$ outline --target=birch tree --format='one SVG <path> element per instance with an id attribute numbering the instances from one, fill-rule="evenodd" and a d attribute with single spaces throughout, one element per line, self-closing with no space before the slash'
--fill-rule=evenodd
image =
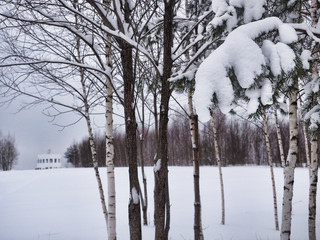
<path id="1" fill-rule="evenodd" d="M 318 177 L 318 129 L 312 131 L 311 140 L 311 160 L 307 159 L 307 162 L 311 161 L 309 165 L 310 173 L 310 177 L 309 198 L 309 217 L 308 219 L 309 237 L 310 240 L 316 240 L 316 204 Z M 312 72 L 311 76 L 313 80 L 319 81 L 319 72 L 318 67 L 319 63 L 318 59 L 319 57 L 319 42 L 316 42 L 313 51 L 313 55 Z M 311 26 L 316 28 L 319 20 L 318 15 L 319 5 L 316 0 L 312 0 L 311 5 L 311 21 L 312 19 Z M 312 93 L 312 99 L 313 105 L 320 105 L 316 102 L 317 97 L 316 93 Z"/>
<path id="2" fill-rule="evenodd" d="M 289 150 L 284 171 L 284 189 L 282 211 L 281 240 L 290 239 L 291 229 L 292 207 L 293 190 L 294 176 L 295 165 L 297 160 L 298 144 L 298 131 L 297 110 L 297 106 L 298 78 L 296 75 L 293 80 L 293 90 L 289 97 L 289 125 L 290 137 Z"/>
<path id="3" fill-rule="evenodd" d="M 319 82 L 318 62 L 319 52 L 318 54 L 319 48 L 318 21 L 318 16 L 317 12 L 319 8 L 317 1 L 312 0 L 304 3 L 303 9 L 309 9 L 305 12 L 308 14 L 303 15 L 306 24 L 295 24 L 294 27 L 308 38 L 312 42 L 311 47 L 312 50 L 306 50 L 302 53 L 303 61 L 303 68 L 310 71 L 311 73 L 307 82 L 303 87 L 304 94 L 305 94 L 302 108 L 304 109 L 305 114 L 304 119 L 309 126 L 309 130 L 311 134 L 311 149 L 310 160 L 307 156 L 307 163 L 309 166 L 310 181 L 309 194 L 309 216 L 308 220 L 309 234 L 309 239 L 316 239 L 316 200 L 318 176 L 318 142 L 319 108 L 318 96 L 319 92 L 318 88 Z M 306 147 L 306 151 L 308 151 L 307 141 L 305 141 Z M 306 138 L 307 131 L 304 132 Z M 312 64 L 310 65 L 309 60 Z"/>
<path id="4" fill-rule="evenodd" d="M 106 115 L 105 135 L 106 141 L 106 165 L 107 169 L 108 189 L 108 240 L 115 240 L 117 235 L 116 232 L 116 193 L 115 184 L 114 161 L 114 143 L 113 138 L 114 140 L 113 133 L 113 97 L 112 78 L 112 74 L 107 80 L 105 87 L 106 95 L 105 99 Z M 110 44 L 112 40 L 110 36 L 106 35 L 107 40 L 106 49 L 106 65 L 108 69 L 112 69 L 112 48 L 111 44 Z M 112 2 L 108 0 L 104 0 L 104 3 L 107 8 L 110 8 Z"/>
<path id="5" fill-rule="evenodd" d="M 201 209 L 200 186 L 200 172 L 199 165 L 200 167 L 199 150 L 199 137 L 198 116 L 194 113 L 192 99 L 192 95 L 190 91 L 188 93 L 188 102 L 190 117 L 189 115 L 190 121 L 190 128 L 193 150 L 193 156 L 194 178 L 194 197 L 195 195 L 194 206 L 195 210 L 194 215 L 194 239 L 204 239 L 202 228 L 201 213 Z"/>
<path id="6" fill-rule="evenodd" d="M 27 71 L 38 73 L 46 80 L 41 80 L 37 77 L 37 81 L 30 81 L 30 87 L 26 90 L 26 81 L 29 81 L 28 77 L 22 82 L 16 81 L 22 76 L 18 74 L 11 79 L 7 75 L 3 75 L 8 81 L 2 83 L 13 91 L 11 97 L 20 94 L 36 99 L 33 103 L 47 102 L 60 115 L 60 110 L 55 106 L 60 106 L 79 113 L 81 117 L 85 118 L 87 125 L 93 163 L 98 185 L 102 207 L 108 230 L 110 239 L 115 239 L 115 225 L 113 224 L 115 217 L 111 206 L 111 213 L 109 216 L 106 206 L 105 199 L 96 156 L 96 148 L 93 135 L 90 114 L 100 100 L 92 96 L 93 89 L 96 88 L 95 94 L 101 90 L 103 86 L 107 85 L 107 81 L 102 80 L 103 75 L 108 80 L 109 89 L 111 88 L 110 81 L 110 74 L 105 74 L 104 71 L 107 67 L 101 57 L 93 47 L 94 33 L 91 34 L 91 40 L 85 35 L 88 30 L 85 25 L 82 16 L 83 5 L 75 1 L 70 6 L 58 5 L 51 11 L 62 18 L 60 19 L 53 19 L 50 10 L 46 12 L 41 3 L 33 2 L 18 3 L 14 6 L 8 3 L 8 12 L 3 12 L 4 24 L 9 24 L 11 28 L 19 29 L 26 38 L 17 42 L 23 44 L 9 48 L 13 51 L 3 59 L 1 68 L 17 69 L 21 66 L 28 66 L 29 70 L 21 68 L 18 72 L 22 74 Z M 77 91 L 77 86 L 66 80 L 75 74 L 64 75 L 64 79 L 61 79 L 61 75 L 53 74 L 60 69 L 65 69 L 74 72 L 71 68 L 79 69 L 79 84 L 81 90 Z M 87 64 L 86 59 L 88 59 L 90 48 L 96 59 L 101 65 L 102 71 L 97 67 Z M 80 101 L 79 105 L 75 107 L 75 101 L 72 106 L 68 102 L 59 96 L 68 95 Z M 20 7 L 20 10 L 24 9 L 25 12 L 33 13 L 34 18 L 29 18 L 24 15 L 22 11 L 15 11 L 16 15 L 10 15 L 10 11 L 14 11 L 16 7 Z M 114 188 L 114 182 L 109 181 L 109 188 Z M 7 40 L 12 40 L 14 36 L 7 35 Z M 45 52 L 36 57 L 38 51 Z M 32 41 L 26 44 L 26 39 L 31 39 Z M 70 10 L 69 14 L 62 10 Z M 49 26 L 49 31 L 43 26 Z M 14 42 L 8 42 L 11 47 Z M 14 56 L 16 61 L 10 61 Z M 70 16 L 64 24 L 62 19 L 65 20 Z M 48 23 L 43 19 L 50 19 Z M 61 67 L 61 63 L 65 65 L 65 68 Z M 98 76 L 102 73 L 101 80 Z M 89 80 L 94 78 L 96 82 Z M 107 164 L 110 165 L 110 157 Z M 97 72 L 90 72 L 90 69 Z M 30 77 L 35 77 L 31 73 Z M 110 197 L 114 199 L 114 194 Z M 30 27 L 25 26 L 29 23 Z M 6 74 L 5 70 L 1 73 Z M 111 220 L 107 219 L 110 215 Z M 47 65 L 51 67 L 42 67 Z M 23 88 L 19 86 L 23 84 Z M 107 172 L 111 172 L 109 168 Z M 84 53 L 88 55 L 81 55 Z"/>
<path id="7" fill-rule="evenodd" d="M 187 83 L 185 87 L 187 88 L 188 99 L 189 119 L 193 157 L 194 177 L 194 239 L 204 239 L 202 225 L 201 203 L 200 190 L 200 172 L 199 141 L 199 136 L 198 117 L 194 110 L 193 103 L 193 97 L 192 97 L 194 89 L 194 76 L 190 83 Z M 186 20 L 197 21 L 197 19 L 203 15 L 204 10 L 206 10 L 208 3 L 205 1 L 198 2 L 194 1 L 185 1 L 185 12 Z M 190 62 L 190 58 L 194 57 L 196 52 L 199 48 L 198 44 L 195 44 L 194 51 L 188 49 L 185 53 L 186 63 Z M 196 26 L 194 34 L 196 38 L 196 36 L 199 32 L 199 26 Z M 186 44 L 190 43 L 189 39 Z M 188 28 L 185 30 L 190 31 Z"/>
<path id="8" fill-rule="evenodd" d="M 225 222 L 225 201 L 223 177 L 222 170 L 220 155 L 217 133 L 216 124 L 214 113 L 211 109 L 211 111 L 212 125 L 214 141 L 215 151 L 215 157 L 217 162 L 219 173 L 220 186 L 221 196 L 221 207 L 222 211 L 221 218 L 221 222 L 224 226 Z"/>
<path id="9" fill-rule="evenodd" d="M 280 160 L 282 168 L 283 167 L 285 166 L 285 158 L 284 154 L 283 143 L 281 135 L 279 122 L 278 117 L 277 109 L 275 109 L 274 112 L 275 122 L 276 126 L 276 130 L 278 143 L 280 155 Z"/>
<path id="10" fill-rule="evenodd" d="M 274 211 L 275 225 L 276 230 L 279 230 L 278 211 L 277 200 L 276 187 L 274 173 L 273 166 L 273 162 L 271 152 L 271 148 L 269 138 L 268 124 L 267 119 L 266 113 L 264 110 L 263 114 L 264 128 L 264 133 L 266 145 L 267 148 L 268 160 L 270 168 L 271 177 L 273 194 Z"/>

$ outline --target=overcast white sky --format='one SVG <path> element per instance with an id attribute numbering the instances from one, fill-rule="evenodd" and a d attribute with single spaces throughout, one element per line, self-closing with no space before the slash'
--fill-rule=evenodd
<path id="1" fill-rule="evenodd" d="M 63 130 L 57 126 L 50 122 L 50 118 L 44 115 L 40 107 L 34 108 L 17 113 L 17 104 L 13 104 L 7 108 L 1 107 L 0 110 L 1 114 L 0 121 L 0 130 L 4 136 L 5 135 L 9 134 L 15 137 L 16 146 L 19 152 L 18 162 L 14 169 L 33 169 L 36 167 L 37 155 L 42 153 L 46 153 L 50 148 L 52 153 L 58 153 L 63 155 L 69 145 L 70 146 L 74 140 L 78 141 L 87 135 L 85 121 L 83 120 L 75 125 L 68 127 Z M 61 117 L 60 121 L 63 121 L 63 117 Z"/>

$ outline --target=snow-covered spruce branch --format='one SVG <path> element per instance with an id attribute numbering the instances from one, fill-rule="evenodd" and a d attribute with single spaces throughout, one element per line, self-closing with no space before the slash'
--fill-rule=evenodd
<path id="1" fill-rule="evenodd" d="M 234 91 L 228 72 L 232 68 L 237 78 L 237 82 L 242 89 L 248 89 L 255 83 L 254 79 L 263 73 L 263 66 L 267 66 L 266 58 L 271 59 L 271 53 L 275 52 L 280 56 L 275 60 L 270 61 L 271 69 L 274 75 L 279 75 L 281 71 L 288 72 L 292 70 L 295 66 L 295 55 L 290 47 L 285 43 L 291 43 L 297 40 L 297 36 L 293 28 L 289 25 L 283 23 L 279 18 L 272 17 L 243 25 L 237 28 L 230 33 L 222 45 L 219 46 L 200 66 L 196 76 L 195 100 L 196 106 L 198 106 L 203 118 L 210 119 L 209 111 L 205 109 L 210 106 L 212 95 L 215 93 L 219 101 L 219 106 L 222 112 L 229 112 L 233 107 L 233 103 L 235 99 L 234 95 Z M 275 44 L 268 40 L 264 41 L 265 49 L 261 49 L 254 40 L 263 34 L 278 29 L 280 37 L 280 42 Z M 261 91 L 259 96 L 246 90 L 246 94 L 252 101 L 251 105 L 254 107 L 255 103 L 260 95 L 269 93 Z"/>

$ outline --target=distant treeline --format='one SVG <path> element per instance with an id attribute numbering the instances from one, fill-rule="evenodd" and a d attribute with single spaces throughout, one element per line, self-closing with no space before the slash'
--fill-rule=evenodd
<path id="1" fill-rule="evenodd" d="M 220 152 L 220 156 L 223 165 L 244 165 L 248 164 L 259 165 L 268 165 L 267 153 L 263 131 L 263 123 L 258 121 L 252 122 L 246 121 L 234 116 L 227 116 L 217 111 L 216 116 L 216 125 Z M 169 161 L 169 165 L 192 165 L 192 147 L 190 133 L 189 120 L 186 116 L 180 115 L 175 115 L 170 119 L 168 133 Z M 200 130 L 199 134 L 200 138 L 200 159 L 201 165 L 216 165 L 216 161 L 214 155 L 215 150 L 213 137 L 212 122 L 210 121 L 206 123 L 200 123 Z M 79 142 L 75 142 L 66 150 L 65 157 L 76 167 L 92 167 L 91 151 L 88 138 L 84 138 Z M 138 144 L 144 144 L 144 161 L 146 166 L 154 165 L 154 159 L 156 151 L 155 130 L 149 129 L 144 137 L 144 141 L 140 141 L 142 135 L 137 134 Z M 125 133 L 121 131 L 115 131 L 114 137 L 115 157 L 115 166 L 127 166 L 128 162 L 125 149 Z M 268 122 L 273 162 L 280 167 L 280 157 L 275 125 L 271 115 Z M 95 134 L 95 141 L 97 148 L 97 157 L 99 166 L 105 166 L 105 138 L 103 134 Z M 302 166 L 306 161 L 304 138 L 302 127 L 299 125 L 299 149 L 297 166 Z M 280 127 L 285 155 L 287 155 L 289 144 L 289 125 L 285 119 L 280 122 Z M 138 148 L 138 154 L 140 159 L 141 153 L 140 148 Z"/>

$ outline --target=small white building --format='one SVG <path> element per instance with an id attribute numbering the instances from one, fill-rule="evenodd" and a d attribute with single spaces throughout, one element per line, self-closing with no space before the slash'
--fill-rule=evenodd
<path id="1" fill-rule="evenodd" d="M 49 152 L 46 154 L 39 154 L 38 156 L 36 169 L 46 169 L 61 168 L 62 164 L 61 163 L 61 155 L 59 154 L 54 154 Z"/>

